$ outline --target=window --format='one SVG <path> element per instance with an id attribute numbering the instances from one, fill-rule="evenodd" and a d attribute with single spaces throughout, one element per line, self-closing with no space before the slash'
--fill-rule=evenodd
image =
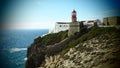
<path id="1" fill-rule="evenodd" d="M 61 28 L 61 25 L 60 26 Z"/>

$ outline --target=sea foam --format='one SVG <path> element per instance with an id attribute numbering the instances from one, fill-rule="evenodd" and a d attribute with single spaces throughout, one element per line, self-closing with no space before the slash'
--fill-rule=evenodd
<path id="1" fill-rule="evenodd" d="M 27 50 L 27 48 L 11 48 L 10 51 L 11 53 L 16 52 Z"/>
<path id="2" fill-rule="evenodd" d="M 27 60 L 27 57 L 25 57 L 24 60 Z"/>

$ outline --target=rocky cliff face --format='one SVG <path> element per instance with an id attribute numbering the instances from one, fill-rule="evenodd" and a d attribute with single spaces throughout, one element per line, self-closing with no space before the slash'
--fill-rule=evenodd
<path id="1" fill-rule="evenodd" d="M 27 56 L 28 59 L 26 63 L 26 68 L 37 68 L 35 67 L 44 68 L 119 68 L 120 60 L 120 34 L 120 28 L 110 27 L 111 28 L 107 27 L 108 28 L 94 28 L 88 31 L 84 31 L 84 30 L 78 34 L 70 38 L 65 37 L 63 38 L 67 38 L 62 41 L 59 40 L 59 43 L 57 40 L 57 43 L 53 42 L 56 44 L 47 45 L 47 46 L 45 45 L 40 41 L 44 40 L 40 37 L 36 39 L 35 40 L 28 49 Z M 56 37 L 58 35 L 57 33 Z M 65 34 L 64 32 L 63 34 Z M 48 40 L 47 42 L 49 42 Z"/>
<path id="2" fill-rule="evenodd" d="M 101 40 L 98 38 L 93 38 L 93 39 L 85 41 L 84 43 L 81 43 L 74 47 L 69 49 L 70 50 L 66 53 L 64 55 L 61 59 L 60 56 L 61 55 L 58 55 L 51 57 L 48 58 L 47 56 L 45 60 L 46 62 L 44 67 L 47 68 L 119 68 L 120 60 L 120 45 L 115 45 L 111 43 L 109 44 L 106 43 L 110 40 L 103 39 Z"/>
<path id="3" fill-rule="evenodd" d="M 67 44 L 70 40 L 66 38 L 67 36 L 67 31 L 62 32 L 53 34 L 51 34 L 47 35 L 41 38 L 41 37 L 36 38 L 32 44 L 28 47 L 27 53 L 27 57 L 26 66 L 24 67 L 29 68 L 35 68 L 41 66 L 43 66 L 45 62 L 44 63 L 45 57 L 45 55 L 50 56 L 52 56 L 56 54 L 60 51 L 61 51 L 62 47 L 65 47 L 63 45 Z"/>

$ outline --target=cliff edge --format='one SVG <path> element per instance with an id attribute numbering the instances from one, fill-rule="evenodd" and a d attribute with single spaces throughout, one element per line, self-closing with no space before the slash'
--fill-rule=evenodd
<path id="1" fill-rule="evenodd" d="M 90 29 L 83 28 L 80 32 L 75 34 L 75 35 L 71 37 L 67 37 L 67 31 L 63 31 L 58 33 L 52 34 L 47 35 L 43 37 L 39 37 L 35 39 L 33 43 L 28 47 L 27 55 L 26 68 L 35 68 L 39 67 L 44 68 L 119 68 L 120 60 L 120 34 L 120 28 L 118 27 L 94 27 Z"/>

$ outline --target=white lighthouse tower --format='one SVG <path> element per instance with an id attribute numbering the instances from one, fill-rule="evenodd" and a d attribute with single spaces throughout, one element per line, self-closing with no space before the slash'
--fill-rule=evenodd
<path id="1" fill-rule="evenodd" d="M 74 9 L 72 12 L 72 17 L 71 15 L 72 21 L 73 22 L 71 22 L 69 27 L 68 36 L 72 36 L 73 35 L 77 32 L 80 32 L 80 24 L 81 23 L 77 22 L 77 16 L 76 18 L 77 13 Z"/>

